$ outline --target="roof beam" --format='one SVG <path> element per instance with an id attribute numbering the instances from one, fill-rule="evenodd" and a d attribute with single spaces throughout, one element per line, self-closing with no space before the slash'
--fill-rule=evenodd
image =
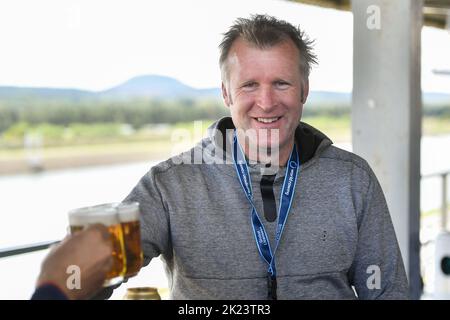
<path id="1" fill-rule="evenodd" d="M 424 5 L 424 25 L 430 26 L 438 28 L 445 29 L 447 16 L 450 12 L 450 0 L 425 0 Z M 290 1 L 305 4 L 318 6 L 327 8 L 340 10 L 351 11 L 351 0 L 288 0 Z"/>
<path id="2" fill-rule="evenodd" d="M 450 9 L 450 0 L 425 0 L 424 7 L 435 8 L 437 8 Z"/>

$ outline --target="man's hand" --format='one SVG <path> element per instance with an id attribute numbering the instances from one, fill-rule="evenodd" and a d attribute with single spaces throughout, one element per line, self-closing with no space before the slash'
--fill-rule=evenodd
<path id="1" fill-rule="evenodd" d="M 101 289 L 107 273 L 110 269 L 112 265 L 112 247 L 109 234 L 106 227 L 100 224 L 96 224 L 65 238 L 60 244 L 53 248 L 43 262 L 41 268 L 41 272 L 37 281 L 37 287 L 49 283 L 55 285 L 66 294 L 69 299 L 86 299 L 92 296 Z M 79 288 L 71 288 L 66 282 L 71 275 L 69 266 L 75 266 L 80 272 L 80 277 Z"/>

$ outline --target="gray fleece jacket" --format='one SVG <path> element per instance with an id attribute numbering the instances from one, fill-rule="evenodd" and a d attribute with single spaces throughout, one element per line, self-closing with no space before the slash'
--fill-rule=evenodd
<path id="1" fill-rule="evenodd" d="M 366 161 L 356 155 L 332 146 L 332 142 L 319 131 L 301 122 L 295 133 L 301 163 L 293 204 L 276 255 L 278 299 L 408 299 L 408 284 L 399 248 L 385 199 L 379 183 Z M 216 122 L 211 128 L 210 135 L 189 151 L 169 159 L 151 168 L 125 200 L 139 201 L 142 213 L 141 222 L 143 249 L 146 263 L 161 254 L 173 299 L 267 299 L 267 265 L 260 257 L 253 234 L 250 217 L 251 207 L 244 194 L 231 161 L 231 148 L 224 148 L 230 140 L 229 130 L 235 127 L 228 116 Z M 256 207 L 273 246 L 277 223 L 264 220 L 260 183 L 263 170 L 257 163 L 249 166 Z M 279 168 L 275 173 L 274 189 L 277 208 L 286 168 Z"/>

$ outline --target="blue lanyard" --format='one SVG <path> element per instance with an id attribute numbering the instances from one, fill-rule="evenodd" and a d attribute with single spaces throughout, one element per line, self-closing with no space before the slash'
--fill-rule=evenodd
<path id="1" fill-rule="evenodd" d="M 298 172 L 300 165 L 297 149 L 295 143 L 288 162 L 285 176 L 280 198 L 278 221 L 275 239 L 275 248 L 272 254 L 269 240 L 263 224 L 260 219 L 253 201 L 253 195 L 250 177 L 247 162 L 243 152 L 237 140 L 236 132 L 235 131 L 233 142 L 233 155 L 234 165 L 241 185 L 248 200 L 252 207 L 251 212 L 251 220 L 255 239 L 259 253 L 262 258 L 268 265 L 268 280 L 269 298 L 276 299 L 276 277 L 275 254 L 279 244 L 289 213 L 292 203 L 296 185 Z"/>

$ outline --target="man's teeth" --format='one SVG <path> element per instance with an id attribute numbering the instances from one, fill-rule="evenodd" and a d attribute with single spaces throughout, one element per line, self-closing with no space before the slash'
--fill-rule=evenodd
<path id="1" fill-rule="evenodd" d="M 280 117 L 275 117 L 273 118 L 258 118 L 256 119 L 260 122 L 267 123 L 271 123 L 278 120 L 279 118 Z"/>

